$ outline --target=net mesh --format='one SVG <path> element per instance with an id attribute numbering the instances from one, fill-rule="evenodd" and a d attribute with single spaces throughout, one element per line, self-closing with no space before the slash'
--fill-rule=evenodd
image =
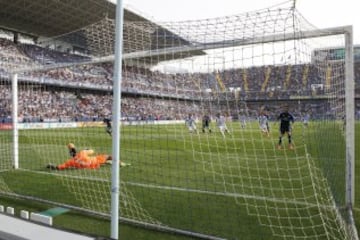
<path id="1" fill-rule="evenodd" d="M 125 21 L 124 25 L 121 109 L 121 159 L 120 212 L 122 217 L 142 223 L 233 239 L 243 236 L 247 239 L 323 239 L 352 239 L 345 220 L 345 143 L 344 128 L 345 106 L 345 57 L 339 53 L 344 47 L 343 36 L 303 38 L 303 32 L 316 30 L 288 3 L 243 14 L 213 19 L 165 23 L 157 23 L 146 21 Z M 37 44 L 25 42 L 16 44 L 4 37 L 0 40 L 1 102 L 1 133 L 0 190 L 3 195 L 14 193 L 76 207 L 96 213 L 108 214 L 110 210 L 110 161 L 93 166 L 80 164 L 80 157 L 69 156 L 67 144 L 73 142 L 78 153 L 92 148 L 94 154 L 85 158 L 94 161 L 95 156 L 111 154 L 112 141 L 110 127 L 107 123 L 112 114 L 113 55 L 115 20 L 107 16 L 75 31 L 53 37 L 41 38 Z M 11 72 L 18 72 L 19 169 L 13 170 Z M 286 107 L 295 119 L 290 140 L 287 133 L 280 138 L 278 117 Z M 60 170 L 65 163 L 68 169 Z"/>

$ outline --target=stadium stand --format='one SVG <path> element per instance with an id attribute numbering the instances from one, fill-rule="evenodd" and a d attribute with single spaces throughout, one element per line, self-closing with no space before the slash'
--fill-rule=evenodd
<path id="1" fill-rule="evenodd" d="M 290 99 L 292 94 L 300 91 L 304 98 L 324 94 L 327 85 L 332 83 L 327 81 L 324 88 L 313 88 L 321 83 L 314 66 L 307 64 L 294 65 L 253 67 L 245 69 L 228 69 L 219 73 L 198 73 L 196 78 L 185 73 L 167 74 L 157 71 L 151 72 L 147 69 L 130 66 L 125 66 L 122 90 L 130 96 L 123 99 L 123 113 L 124 119 L 183 119 L 190 112 L 199 112 L 200 106 L 196 104 L 196 97 L 199 92 L 203 92 L 207 89 L 219 90 L 217 75 L 221 78 L 222 84 L 228 89 L 241 88 L 240 96 L 249 100 L 257 101 L 260 107 L 264 100 Z M 111 112 L 112 66 L 109 62 L 99 64 L 60 69 L 43 72 L 35 72 L 21 77 L 19 82 L 36 82 L 39 78 L 43 79 L 41 85 L 50 90 L 35 91 L 21 90 L 19 95 L 20 103 L 21 121 L 25 122 L 50 121 L 90 121 L 97 120 L 104 116 L 108 116 Z M 16 44 L 7 39 L 0 39 L 0 53 L 2 58 L 14 58 L 13 62 L 38 62 L 42 64 L 49 62 L 72 62 L 80 59 L 87 60 L 84 56 L 59 52 L 28 44 Z M 11 94 L 8 88 L 1 88 L 2 106 L 0 110 L 0 118 L 2 122 L 11 122 L 10 105 Z M 357 89 L 357 99 L 360 80 L 360 63 L 356 63 L 355 68 L 355 77 Z M 307 111 L 317 112 L 322 109 L 313 104 L 301 107 Z M 182 114 L 170 111 L 172 109 L 179 109 L 179 106 L 174 107 L 174 105 L 182 105 L 187 111 Z M 327 80 L 338 67 L 334 64 L 328 67 Z M 184 100 L 182 101 L 168 100 L 169 95 Z M 32 104 L 28 105 L 24 104 L 29 98 L 33 99 Z M 55 83 L 61 83 L 65 88 L 59 89 Z M 80 93 L 76 86 L 80 86 L 84 89 Z M 236 95 L 227 93 L 227 99 Z M 88 92 L 89 87 L 96 90 L 92 92 Z M 356 108 L 358 113 L 359 104 L 357 100 Z M 108 91 L 104 96 L 103 88 Z M 140 98 L 134 96 L 136 95 L 145 96 Z M 0 65 L 0 72 L 4 69 Z"/>

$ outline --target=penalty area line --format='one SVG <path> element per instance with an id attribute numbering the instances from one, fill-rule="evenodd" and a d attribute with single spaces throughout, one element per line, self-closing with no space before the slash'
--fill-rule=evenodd
<path id="1" fill-rule="evenodd" d="M 244 194 L 237 193 L 217 192 L 209 191 L 194 189 L 175 187 L 163 186 L 159 185 L 130 182 L 124 182 L 128 185 L 140 187 L 157 189 L 164 190 L 172 190 L 176 191 L 203 194 L 219 196 L 230 197 L 238 198 L 251 199 L 267 201 L 290 204 L 289 203 L 311 207 L 319 207 L 327 209 L 328 208 L 334 208 L 334 206 L 330 205 L 322 205 L 304 202 L 300 201 L 296 201 L 291 199 L 281 199 L 261 196 Z"/>

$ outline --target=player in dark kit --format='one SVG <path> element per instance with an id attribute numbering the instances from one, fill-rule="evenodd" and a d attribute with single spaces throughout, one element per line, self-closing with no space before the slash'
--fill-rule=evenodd
<path id="1" fill-rule="evenodd" d="M 202 121 L 202 132 L 205 133 L 205 130 L 208 129 L 208 132 L 211 133 L 210 123 L 211 121 L 210 117 L 208 115 L 204 115 Z"/>
<path id="2" fill-rule="evenodd" d="M 107 133 L 111 136 L 112 136 L 112 132 L 111 119 L 107 118 L 104 118 L 103 122 L 106 124 L 106 129 L 105 129 Z"/>
<path id="3" fill-rule="evenodd" d="M 278 149 L 281 149 L 282 147 L 282 137 L 284 136 L 285 132 L 288 136 L 289 149 L 293 149 L 291 130 L 291 125 L 294 121 L 294 117 L 288 112 L 288 107 L 285 107 L 284 111 L 278 116 L 278 120 L 280 120 L 280 135 L 278 145 Z"/>

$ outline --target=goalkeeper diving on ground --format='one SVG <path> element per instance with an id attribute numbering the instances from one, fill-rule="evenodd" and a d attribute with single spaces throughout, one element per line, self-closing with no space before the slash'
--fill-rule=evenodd
<path id="1" fill-rule="evenodd" d="M 78 169 L 96 169 L 100 168 L 101 165 L 109 164 L 110 166 L 112 163 L 112 156 L 107 154 L 95 154 L 94 150 L 90 149 L 85 149 L 78 152 L 77 151 L 74 144 L 70 142 L 67 146 L 69 153 L 69 154 L 71 158 L 67 160 L 61 164 L 57 165 L 52 164 L 48 164 L 47 167 L 48 168 L 52 170 Z M 120 165 L 121 167 L 131 165 L 120 161 Z"/>

